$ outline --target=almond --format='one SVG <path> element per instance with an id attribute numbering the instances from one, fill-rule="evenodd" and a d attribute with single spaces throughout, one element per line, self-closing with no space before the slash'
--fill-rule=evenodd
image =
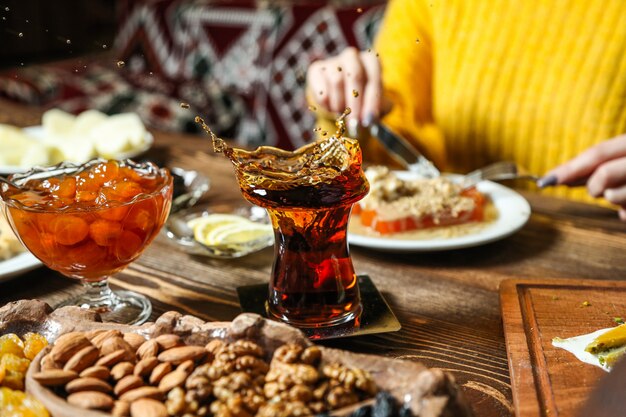
<path id="1" fill-rule="evenodd" d="M 148 340 L 141 345 L 138 349 L 136 353 L 140 359 L 144 359 L 148 357 L 156 357 L 158 353 L 159 347 L 155 340 Z"/>
<path id="2" fill-rule="evenodd" d="M 183 344 L 180 336 L 173 334 L 164 334 L 159 336 L 154 339 L 162 350 L 167 350 L 174 347 L 180 346 Z"/>
<path id="3" fill-rule="evenodd" d="M 187 373 L 180 371 L 176 370 L 164 376 L 161 380 L 158 386 L 159 390 L 165 393 L 176 387 L 182 386 L 187 378 Z"/>
<path id="4" fill-rule="evenodd" d="M 134 351 L 130 345 L 121 337 L 114 336 L 108 338 L 104 341 L 100 350 L 101 355 L 105 356 L 121 349 L 125 350 L 127 353 L 127 360 L 134 360 Z"/>
<path id="5" fill-rule="evenodd" d="M 172 371 L 172 366 L 169 362 L 165 362 L 157 365 L 153 370 L 150 376 L 149 381 L 150 384 L 155 385 L 159 383 L 163 377 Z"/>
<path id="6" fill-rule="evenodd" d="M 78 377 L 77 373 L 73 371 L 69 371 L 58 369 L 51 369 L 47 370 L 33 374 L 33 378 L 43 386 L 55 386 L 64 385 L 69 382 Z"/>
<path id="7" fill-rule="evenodd" d="M 149 386 L 143 386 L 145 387 L 136 388 L 129 391 L 120 396 L 120 400 L 131 402 L 135 401 L 141 398 L 149 398 L 159 400 L 163 400 L 163 394 L 158 388 Z"/>
<path id="8" fill-rule="evenodd" d="M 159 363 L 158 359 L 155 357 L 149 357 L 139 361 L 134 368 L 133 374 L 142 377 L 149 375 L 152 371 Z"/>
<path id="9" fill-rule="evenodd" d="M 100 358 L 96 363 L 97 366 L 104 366 L 109 367 L 114 365 L 123 360 L 127 356 L 127 351 L 123 349 L 118 350 Z"/>
<path id="10" fill-rule="evenodd" d="M 121 331 L 117 330 L 107 330 L 102 332 L 95 335 L 91 341 L 93 345 L 97 347 L 100 350 L 104 341 L 111 337 L 121 337 L 122 335 Z"/>
<path id="11" fill-rule="evenodd" d="M 62 369 L 63 365 L 60 363 L 55 361 L 50 353 L 49 353 L 43 357 L 42 358 L 40 364 L 40 369 L 43 371 L 51 369 Z"/>
<path id="12" fill-rule="evenodd" d="M 128 375 L 123 378 L 116 384 L 114 388 L 114 392 L 118 397 L 129 391 L 144 386 L 143 381 L 140 377 L 133 375 Z"/>
<path id="13" fill-rule="evenodd" d="M 82 332 L 70 332 L 59 337 L 56 341 L 50 353 L 55 361 L 58 362 L 64 363 L 72 357 L 77 352 L 86 347 L 91 345 L 91 342 L 86 338 Z"/>
<path id="14" fill-rule="evenodd" d="M 162 403 L 158 401 L 151 399 L 144 398 L 134 401 L 130 406 L 130 412 L 132 417 L 168 417 L 169 415 L 166 406 Z"/>
<path id="15" fill-rule="evenodd" d="M 93 343 L 93 339 L 99 334 L 103 333 L 107 330 L 101 329 L 97 329 L 99 330 L 91 330 L 84 333 L 85 337 Z"/>
<path id="16" fill-rule="evenodd" d="M 109 395 L 95 391 L 84 391 L 80 392 L 74 393 L 67 397 L 67 402 L 72 405 L 82 408 L 88 409 L 109 410 L 113 407 L 114 401 Z"/>
<path id="17" fill-rule="evenodd" d="M 159 354 L 158 357 L 159 361 L 164 362 L 170 362 L 174 364 L 180 364 L 188 360 L 196 360 L 200 359 L 205 356 L 207 352 L 204 347 L 198 346 L 182 346 L 180 347 L 175 347 L 167 350 Z"/>
<path id="18" fill-rule="evenodd" d="M 63 368 L 65 370 L 69 370 L 74 371 L 80 373 L 85 369 L 93 365 L 98 359 L 100 355 L 98 349 L 94 346 L 90 344 L 90 345 L 82 349 L 74 354 L 67 362 Z"/>
<path id="19" fill-rule="evenodd" d="M 66 392 L 70 394 L 77 392 L 88 391 L 96 391 L 105 393 L 109 393 L 112 391 L 112 387 L 106 382 L 100 379 L 92 377 L 84 377 L 71 380 L 65 387 Z"/>
<path id="20" fill-rule="evenodd" d="M 125 401 L 121 401 L 117 400 L 114 405 L 112 412 L 111 412 L 114 417 L 129 417 L 130 415 L 130 403 L 129 403 Z"/>
<path id="21" fill-rule="evenodd" d="M 179 371 L 185 372 L 188 376 L 194 370 L 195 366 L 195 364 L 193 360 L 187 360 L 179 365 L 176 369 Z"/>
<path id="22" fill-rule="evenodd" d="M 131 347 L 135 352 L 146 340 L 144 337 L 136 333 L 128 332 L 130 333 L 124 333 L 123 338 Z"/>
<path id="23" fill-rule="evenodd" d="M 121 362 L 116 364 L 111 370 L 111 377 L 117 381 L 128 375 L 132 374 L 134 369 L 134 365 L 130 362 Z"/>
<path id="24" fill-rule="evenodd" d="M 82 377 L 91 377 L 100 379 L 104 380 L 108 380 L 110 376 L 110 372 L 108 368 L 103 366 L 92 366 L 82 371 L 79 376 Z"/>

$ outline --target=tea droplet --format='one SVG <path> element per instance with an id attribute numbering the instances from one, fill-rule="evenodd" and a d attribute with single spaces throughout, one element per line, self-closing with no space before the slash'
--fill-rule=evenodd
<path id="1" fill-rule="evenodd" d="M 362 13 L 363 11 L 363 9 L 359 7 L 356 11 L 358 12 L 356 13 Z"/>
<path id="2" fill-rule="evenodd" d="M 22 38 L 24 36 L 22 32 L 19 32 L 18 35 L 18 37 Z"/>
<path id="3" fill-rule="evenodd" d="M 324 132 L 321 132 L 322 137 L 323 136 L 327 136 L 328 132 L 326 131 L 322 131 Z"/>
<path id="4" fill-rule="evenodd" d="M 106 43 L 105 45 L 104 43 L 102 46 L 103 49 L 106 49 L 107 47 Z"/>
<path id="5" fill-rule="evenodd" d="M 2 19 L 4 21 L 6 21 L 6 17 L 3 16 Z"/>
<path id="6" fill-rule="evenodd" d="M 336 134 L 335 134 L 337 138 L 340 138 L 344 136 L 346 131 L 346 127 L 345 118 L 351 113 L 351 109 L 350 107 L 346 107 L 346 108 L 342 114 L 335 122 L 335 124 L 337 128 Z"/>
<path id="7" fill-rule="evenodd" d="M 5 7 L 5 11 L 10 11 L 10 8 L 9 7 Z"/>
<path id="8" fill-rule="evenodd" d="M 24 65 L 23 61 L 22 63 L 20 63 L 21 66 L 25 66 Z"/>
<path id="9" fill-rule="evenodd" d="M 323 95 L 324 93 L 324 92 L 320 90 L 319 93 L 319 95 Z"/>
<path id="10" fill-rule="evenodd" d="M 368 48 L 367 51 L 369 53 L 371 53 L 372 49 L 371 51 L 371 48 Z"/>
<path id="11" fill-rule="evenodd" d="M 121 60 L 119 62 L 118 60 L 116 64 L 118 68 L 123 68 L 125 66 L 125 62 Z"/>
<path id="12" fill-rule="evenodd" d="M 359 96 L 359 92 L 356 90 L 352 90 L 352 93 L 353 97 L 357 98 Z"/>
<path id="13" fill-rule="evenodd" d="M 27 23 L 29 23 L 29 20 L 27 19 L 24 21 Z"/>
<path id="14" fill-rule="evenodd" d="M 342 67 L 338 66 L 337 69 L 337 71 L 341 72 L 342 71 Z"/>
<path id="15" fill-rule="evenodd" d="M 180 105 L 181 108 L 185 109 L 189 109 L 190 107 L 191 106 L 187 103 L 183 102 L 181 102 Z"/>
<path id="16" fill-rule="evenodd" d="M 67 39 L 66 42 L 66 44 L 69 44 L 67 45 L 71 44 L 71 40 L 69 39 Z"/>
<path id="17" fill-rule="evenodd" d="M 416 43 L 419 43 L 421 41 L 418 39 L 416 39 Z"/>
<path id="18" fill-rule="evenodd" d="M 313 112 L 317 110 L 317 108 L 315 106 L 311 105 L 308 107 L 310 111 L 314 111 Z"/>

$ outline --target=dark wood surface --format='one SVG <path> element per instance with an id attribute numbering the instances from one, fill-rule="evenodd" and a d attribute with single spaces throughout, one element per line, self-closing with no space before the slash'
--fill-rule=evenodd
<path id="1" fill-rule="evenodd" d="M 626 224 L 620 222 L 612 210 L 543 196 L 529 192 L 524 192 L 534 211 L 529 222 L 519 233 L 500 241 L 475 248 L 438 253 L 400 254 L 384 253 L 353 247 L 351 251 L 357 273 L 368 274 L 386 298 L 403 326 L 400 332 L 331 341 L 324 344 L 354 351 L 414 360 L 452 372 L 468 397 L 478 417 L 511 416 L 513 409 L 511 388 L 498 294 L 499 283 L 506 278 L 579 278 L 593 280 L 621 280 L 625 278 Z M 268 282 L 273 254 L 271 248 L 238 260 L 226 261 L 188 255 L 170 244 L 164 237 L 159 237 L 134 264 L 111 280 L 113 287 L 135 290 L 151 298 L 155 316 L 172 309 L 210 320 L 230 320 L 240 312 L 235 287 Z M 198 170 L 210 177 L 213 185 L 204 203 L 242 202 L 231 166 L 225 159 L 212 155 L 208 140 L 198 137 L 155 132 L 155 145 L 148 155 L 169 165 Z M 45 268 L 41 268 L 0 285 L 0 305 L 17 299 L 40 298 L 53 305 L 81 289 L 77 283 Z M 0 102 L 0 122 L 26 126 L 40 123 L 41 110 Z"/>
<path id="2" fill-rule="evenodd" d="M 626 281 L 598 281 L 559 279 L 513 279 L 502 282 L 500 290 L 502 312 L 511 376 L 512 388 L 516 417 L 539 417 L 548 416 L 575 417 L 593 389 L 606 374 L 602 369 L 576 361 L 571 353 L 553 346 L 552 341 L 555 337 L 568 338 L 615 326 L 615 317 L 622 317 L 626 309 Z"/>

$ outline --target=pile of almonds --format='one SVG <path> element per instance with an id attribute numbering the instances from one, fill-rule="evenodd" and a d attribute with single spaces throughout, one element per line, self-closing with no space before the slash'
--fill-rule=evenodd
<path id="1" fill-rule="evenodd" d="M 321 365 L 321 351 L 315 345 L 307 348 L 288 344 L 277 349 L 271 362 L 267 364 L 262 348 L 252 341 L 244 340 L 229 343 L 216 339 L 203 346 L 186 345 L 177 334 L 164 334 L 148 340 L 136 333 L 123 333 L 117 330 L 100 330 L 89 332 L 72 332 L 60 336 L 46 355 L 41 359 L 40 371 L 32 377 L 42 385 L 52 388 L 74 406 L 110 412 L 117 417 L 213 416 L 217 417 L 290 416 L 312 415 L 349 405 L 374 396 L 378 390 L 367 372 L 343 367 L 339 364 Z"/>
<path id="2" fill-rule="evenodd" d="M 48 354 L 42 358 L 39 372 L 32 377 L 43 386 L 64 388 L 58 392 L 67 394 L 67 400 L 70 404 L 83 408 L 110 411 L 116 416 L 168 416 L 167 410 L 162 402 L 166 393 L 173 388 L 184 384 L 198 362 L 207 359 L 208 352 L 203 346 L 185 346 L 178 335 L 165 334 L 149 340 L 136 333 L 122 333 L 117 330 L 99 331 L 90 332 L 70 332 L 59 337 Z"/>

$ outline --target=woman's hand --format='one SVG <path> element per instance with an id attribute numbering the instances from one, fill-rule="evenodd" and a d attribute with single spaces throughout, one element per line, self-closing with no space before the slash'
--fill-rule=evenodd
<path id="1" fill-rule="evenodd" d="M 588 149 L 569 161 L 557 167 L 551 171 L 539 181 L 539 186 L 557 185 L 555 184 L 572 185 L 586 183 L 589 194 L 594 197 L 603 197 L 610 202 L 621 207 L 618 214 L 622 220 L 626 222 L 626 134 L 603 142 Z"/>
<path id="2" fill-rule="evenodd" d="M 344 50 L 340 55 L 323 60 L 316 61 L 311 64 L 307 72 L 307 83 L 308 97 L 324 109 L 334 113 L 342 113 L 347 106 L 351 108 L 350 119 L 359 121 L 366 126 L 381 116 L 381 98 L 382 90 L 380 65 L 375 52 L 361 52 L 352 47 Z"/>

